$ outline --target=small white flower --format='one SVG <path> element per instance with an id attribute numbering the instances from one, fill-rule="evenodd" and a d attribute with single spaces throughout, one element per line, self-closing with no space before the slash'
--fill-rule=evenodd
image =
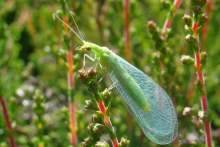
<path id="1" fill-rule="evenodd" d="M 199 112 L 198 110 L 198 115 L 200 119 L 203 119 L 205 115 L 204 111 L 200 110 Z"/>
<path id="2" fill-rule="evenodd" d="M 22 102 L 23 107 L 24 106 L 26 106 L 30 105 L 30 101 L 26 99 L 25 98 Z"/>
<path id="3" fill-rule="evenodd" d="M 192 107 L 185 107 L 182 114 L 185 116 L 190 113 L 192 109 L 190 108 Z"/>
<path id="4" fill-rule="evenodd" d="M 191 133 L 187 134 L 187 137 L 186 137 L 189 143 L 192 144 L 196 144 L 197 140 L 198 142 L 198 138 L 197 134 L 193 133 Z"/>
<path id="5" fill-rule="evenodd" d="M 16 93 L 19 97 L 23 97 L 25 94 L 24 90 L 22 88 L 18 88 L 16 91 Z"/>
<path id="6" fill-rule="evenodd" d="M 104 141 L 100 141 L 96 143 L 95 147 L 109 147 L 108 143 Z"/>

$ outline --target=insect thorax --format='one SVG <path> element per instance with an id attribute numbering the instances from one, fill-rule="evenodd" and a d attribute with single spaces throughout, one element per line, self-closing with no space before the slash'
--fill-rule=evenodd
<path id="1" fill-rule="evenodd" d="M 83 46 L 81 47 L 82 51 L 84 49 L 88 49 L 92 51 L 90 52 L 93 52 L 96 56 L 96 57 L 100 58 L 104 58 L 102 57 L 105 56 L 109 54 L 110 54 L 111 51 L 106 47 L 97 45 L 97 44 L 90 42 L 84 41 L 83 44 Z"/>

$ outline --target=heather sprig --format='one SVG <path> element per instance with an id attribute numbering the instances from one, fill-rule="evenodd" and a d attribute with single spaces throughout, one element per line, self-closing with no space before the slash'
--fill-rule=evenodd
<path id="1" fill-rule="evenodd" d="M 206 88 L 204 73 L 203 74 L 204 63 L 205 59 L 203 58 L 206 58 L 206 53 L 203 48 L 202 45 L 200 37 L 202 36 L 202 29 L 207 19 L 206 13 L 205 13 L 204 9 L 206 4 L 206 0 L 192 0 L 191 13 L 186 15 L 185 14 L 183 18 L 185 23 L 185 29 L 187 33 L 186 37 L 185 37 L 187 42 L 189 46 L 189 50 L 194 53 L 194 64 L 195 70 L 197 77 L 197 85 L 199 92 L 200 90 L 201 98 L 200 98 L 202 110 L 205 116 L 203 120 L 204 124 L 205 143 L 207 147 L 211 147 L 212 145 L 212 133 L 210 121 L 207 116 L 208 116 L 207 111 L 208 113 L 208 104 Z"/>
<path id="2" fill-rule="evenodd" d="M 5 123 L 5 127 L 7 131 L 6 136 L 7 134 L 8 141 L 8 145 L 11 147 L 15 147 L 17 146 L 16 143 L 14 136 L 14 130 L 12 126 L 11 121 L 9 116 L 8 107 L 7 107 L 5 99 L 1 96 L 0 97 L 0 105 L 1 109 L 0 109 L 2 113 L 3 118 Z"/>
<path id="3" fill-rule="evenodd" d="M 111 93 L 108 89 L 100 90 L 103 89 L 103 88 L 98 81 L 99 81 L 100 76 L 98 71 L 97 73 L 97 69 L 93 68 L 89 68 L 89 69 L 82 68 L 79 72 L 79 78 L 87 85 L 89 90 L 92 95 L 92 99 L 88 100 L 85 101 L 85 105 L 84 107 L 86 111 L 90 111 L 95 113 L 92 114 L 92 119 L 88 126 L 89 133 L 90 135 L 86 138 L 84 140 L 81 144 L 83 145 L 81 146 L 89 146 L 94 145 L 99 146 L 104 145 L 108 146 L 105 141 L 111 141 L 111 143 L 113 147 L 126 146 L 130 143 L 129 142 L 128 140 L 123 138 L 119 143 L 118 138 L 115 129 L 111 121 L 110 116 L 110 111 L 109 113 L 110 107 L 110 103 L 108 103 L 110 101 L 110 97 Z M 110 138 L 110 140 L 100 140 L 101 137 L 106 135 L 104 134 L 108 134 Z M 108 105 L 106 105 L 107 102 Z"/>
<path id="4" fill-rule="evenodd" d="M 45 133 L 46 123 L 44 119 L 45 109 L 45 98 L 42 91 L 40 89 L 36 89 L 38 90 L 35 90 L 33 97 L 34 102 L 33 103 L 33 108 L 34 114 L 33 121 L 35 125 L 36 129 L 36 135 L 34 139 L 34 143 L 39 147 L 43 147 L 46 146 L 46 135 Z"/>

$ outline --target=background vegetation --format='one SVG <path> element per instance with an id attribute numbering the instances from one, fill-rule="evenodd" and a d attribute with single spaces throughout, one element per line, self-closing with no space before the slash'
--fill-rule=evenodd
<path id="1" fill-rule="evenodd" d="M 67 87 L 67 75 L 71 63 L 66 61 L 66 55 L 69 50 L 73 50 L 78 46 L 79 42 L 61 22 L 53 18 L 53 14 L 59 10 L 63 11 L 61 17 L 71 25 L 73 21 L 68 9 L 74 11 L 73 15 L 85 39 L 110 48 L 150 76 L 164 88 L 172 98 L 178 115 L 179 127 L 179 136 L 173 144 L 166 146 L 204 146 L 204 137 L 203 122 L 197 114 L 202 111 L 200 104 L 200 98 L 201 94 L 197 85 L 194 65 L 190 62 L 194 56 L 185 39 L 187 32 L 184 28 L 183 16 L 192 12 L 192 1 L 183 1 L 182 5 L 176 12 L 171 29 L 166 35 L 165 40 L 156 40 L 152 35 L 152 31 L 148 21 L 153 19 L 158 30 L 162 28 L 172 5 L 173 0 L 130 0 L 129 22 L 131 55 L 126 50 L 124 31 L 125 27 L 123 2 L 114 0 L 76 0 L 72 1 L 56 0 L 30 0 L 9 1 L 0 0 L 0 96 L 6 103 L 13 131 L 6 126 L 4 115 L 0 112 L 0 146 L 7 146 L 10 135 L 14 138 L 17 146 L 71 146 L 70 137 L 69 120 L 70 104 L 74 104 L 74 113 L 76 117 L 78 145 L 86 145 L 86 138 L 93 137 L 93 141 L 89 146 L 96 144 L 100 137 L 108 131 L 101 131 L 94 134 L 88 133 L 92 122 L 97 116 L 96 108 L 89 109 L 94 102 L 89 100 L 94 99 L 94 94 L 88 88 L 84 81 L 80 80 L 78 71 L 82 66 L 83 56 L 74 51 L 74 86 Z M 219 90 L 220 86 L 220 51 L 219 47 L 220 35 L 220 1 L 216 0 L 212 2 L 212 9 L 209 18 L 207 38 L 201 41 L 204 58 L 202 60 L 209 105 L 208 118 L 211 122 L 213 134 L 213 145 L 220 146 L 220 94 Z M 128 112 L 120 97 L 113 93 L 104 101 L 109 105 L 108 114 L 114 127 L 117 138 L 122 145 L 130 142 L 128 146 L 159 146 L 146 139 L 135 121 Z M 103 91 L 107 86 L 102 84 L 97 91 Z M 185 115 L 187 106 L 191 110 L 190 114 Z M 103 140 L 97 146 L 107 146 Z"/>

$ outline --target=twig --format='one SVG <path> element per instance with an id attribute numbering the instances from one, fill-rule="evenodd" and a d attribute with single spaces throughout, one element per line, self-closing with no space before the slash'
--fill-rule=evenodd
<path id="1" fill-rule="evenodd" d="M 98 28 L 101 43 L 105 43 L 106 41 L 105 34 L 104 36 L 104 31 L 103 26 L 104 28 L 103 24 L 105 15 L 107 11 L 106 10 L 107 7 L 106 6 L 107 2 L 106 4 L 106 0 L 101 0 L 99 1 L 98 1 L 96 14 L 96 18 L 97 30 Z"/>
<path id="2" fill-rule="evenodd" d="M 107 113 L 107 109 L 103 100 L 100 100 L 97 104 L 99 110 L 103 117 L 103 121 L 105 125 L 109 127 L 112 131 L 113 133 L 113 137 L 111 138 L 112 146 L 114 147 L 118 147 L 119 145 L 119 143 L 113 127 L 109 116 Z"/>
<path id="3" fill-rule="evenodd" d="M 201 47 L 199 29 L 200 28 L 204 27 L 203 26 L 204 14 L 203 9 L 207 2 L 208 1 L 204 0 L 199 1 L 193 0 L 192 3 L 193 12 L 192 16 L 185 15 L 184 17 L 185 21 L 187 27 L 186 27 L 189 32 L 189 33 L 186 37 L 187 41 L 189 42 L 190 48 L 190 49 L 194 50 L 194 62 L 197 78 L 198 84 L 197 86 L 201 93 L 201 100 L 200 98 L 202 109 L 206 115 L 205 116 L 204 121 L 205 141 L 207 147 L 211 147 L 212 145 L 212 133 L 210 121 L 209 121 L 207 116 L 208 110 L 208 106 L 207 95 L 204 77 L 203 70 L 203 66 L 201 60 Z"/>
<path id="4" fill-rule="evenodd" d="M 7 107 L 3 97 L 0 96 L 0 104 L 2 107 L 2 112 L 3 116 L 8 132 L 8 140 L 10 147 L 16 147 L 16 144 L 15 140 L 13 136 L 13 130 L 10 120 Z"/>
<path id="5" fill-rule="evenodd" d="M 172 26 L 172 22 L 173 18 L 174 17 L 177 10 L 180 6 L 182 2 L 182 0 L 174 0 L 173 5 L 171 8 L 171 9 L 164 23 L 163 27 L 162 32 L 167 32 L 168 29 Z"/>
<path id="6" fill-rule="evenodd" d="M 130 26 L 129 21 L 129 4 L 130 6 L 129 0 L 124 0 L 124 33 L 125 49 L 124 51 L 125 57 L 128 61 L 131 61 L 132 54 L 131 47 L 130 37 L 129 24 Z"/>
<path id="7" fill-rule="evenodd" d="M 207 18 L 204 25 L 202 29 L 202 37 L 204 43 L 205 41 L 207 36 L 207 32 L 210 19 L 210 16 L 213 9 L 213 1 L 211 0 L 207 0 L 206 13 L 205 11 Z"/>
<path id="8" fill-rule="evenodd" d="M 202 95 L 201 98 L 201 103 L 203 111 L 206 113 L 208 112 L 208 106 L 207 95 L 206 91 L 204 78 L 202 70 L 202 65 L 201 61 L 200 48 L 198 48 L 197 52 L 195 54 L 195 63 L 197 75 L 197 79 L 199 82 L 199 83 L 201 90 Z M 211 125 L 208 119 L 206 118 L 204 121 L 205 137 L 205 139 L 207 147 L 211 147 L 212 145 L 212 140 Z"/>
<path id="9" fill-rule="evenodd" d="M 198 33 L 199 23 L 195 21 L 192 26 L 192 29 L 195 39 L 196 37 L 197 49 L 195 53 L 195 64 L 197 76 L 197 79 L 199 83 L 199 87 L 202 95 L 201 98 L 201 103 L 203 111 L 206 113 L 208 112 L 208 105 L 206 89 L 205 84 L 204 77 L 202 69 L 201 56 L 201 52 L 200 41 Z M 212 145 L 212 140 L 211 125 L 208 119 L 206 117 L 204 121 L 205 136 L 205 140 L 207 147 L 211 147 Z"/>
<path id="10" fill-rule="evenodd" d="M 75 84 L 73 75 L 74 71 L 73 60 L 73 51 L 71 50 L 69 50 L 66 56 L 66 58 L 68 65 L 67 81 L 68 87 L 68 101 L 69 105 L 68 103 L 69 113 L 69 122 L 70 134 L 71 132 L 70 137 L 70 142 L 73 147 L 77 145 L 77 138 L 76 127 L 75 112 L 76 110 L 75 105 L 73 101 L 73 95 L 72 90 L 73 92 L 74 84 Z"/>

